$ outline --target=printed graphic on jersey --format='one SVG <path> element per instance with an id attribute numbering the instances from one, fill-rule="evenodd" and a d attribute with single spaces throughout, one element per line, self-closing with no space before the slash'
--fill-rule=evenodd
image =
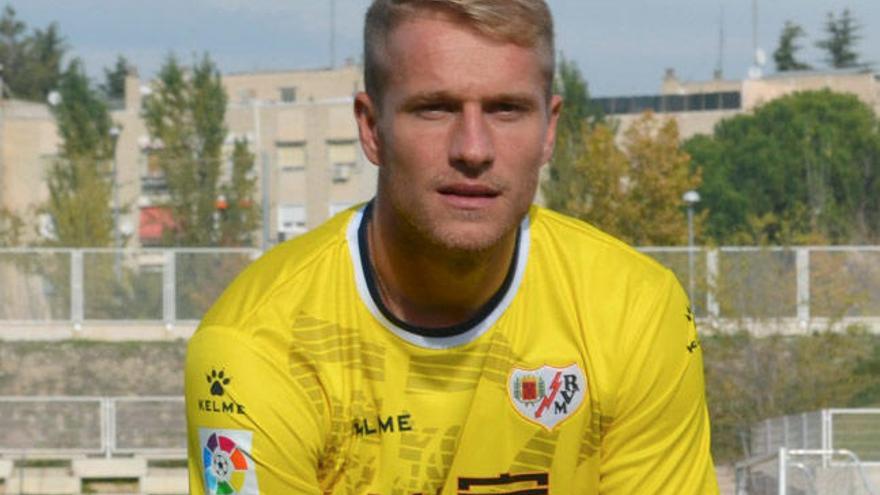
<path id="1" fill-rule="evenodd" d="M 252 446 L 252 432 L 244 430 L 231 430 L 200 428 L 199 433 L 200 444 L 202 448 L 204 486 L 206 494 L 215 495 L 258 495 L 257 483 L 254 465 L 249 453 Z"/>
<path id="2" fill-rule="evenodd" d="M 510 493 L 534 495 L 547 495 L 549 491 L 549 473 L 545 472 L 529 473 L 512 475 L 508 473 L 504 473 L 497 477 L 487 478 L 468 478 L 458 477 L 458 495 L 474 495 L 499 493 L 497 487 L 514 488 L 526 488 L 515 491 L 505 491 L 505 493 Z"/>
<path id="3" fill-rule="evenodd" d="M 527 369 L 513 368 L 508 379 L 508 392 L 514 409 L 527 420 L 541 425 L 551 431 L 559 423 L 577 412 L 583 402 L 587 387 L 583 372 L 576 364 L 563 368 L 546 366 L 536 369 Z"/>

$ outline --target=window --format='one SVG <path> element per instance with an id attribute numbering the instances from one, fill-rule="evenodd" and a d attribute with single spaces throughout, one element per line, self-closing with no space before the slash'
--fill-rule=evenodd
<path id="1" fill-rule="evenodd" d="M 283 87 L 279 89 L 280 93 L 280 101 L 284 103 L 292 103 L 296 101 L 296 87 Z"/>
<path id="2" fill-rule="evenodd" d="M 244 104 L 249 104 L 255 97 L 255 90 L 249 88 L 238 90 L 238 95 L 239 103 Z"/>
<path id="3" fill-rule="evenodd" d="M 286 237 L 300 235 L 306 231 L 306 209 L 304 205 L 280 205 L 278 208 L 278 232 Z"/>
<path id="4" fill-rule="evenodd" d="M 306 152 L 304 143 L 277 143 L 276 148 L 276 163 L 280 170 L 287 172 L 305 168 L 306 162 Z"/>
<path id="5" fill-rule="evenodd" d="M 332 178 L 333 182 L 347 182 L 355 168 L 357 161 L 357 151 L 355 141 L 332 141 L 327 143 L 328 155 L 328 160 L 332 169 Z"/>

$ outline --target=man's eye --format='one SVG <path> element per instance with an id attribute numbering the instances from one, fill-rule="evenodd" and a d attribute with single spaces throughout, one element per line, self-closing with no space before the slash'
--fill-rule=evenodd
<path id="1" fill-rule="evenodd" d="M 426 118 L 439 118 L 453 111 L 449 105 L 441 103 L 431 103 L 422 105 L 416 108 L 416 114 Z"/>
<path id="2" fill-rule="evenodd" d="M 525 113 L 526 109 L 522 104 L 499 102 L 489 107 L 489 112 L 505 118 L 515 118 Z"/>

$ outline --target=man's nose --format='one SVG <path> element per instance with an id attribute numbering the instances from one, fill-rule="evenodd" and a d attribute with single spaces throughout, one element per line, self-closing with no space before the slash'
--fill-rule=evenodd
<path id="1" fill-rule="evenodd" d="M 490 128 L 482 108 L 478 105 L 465 105 L 455 126 L 450 147 L 450 159 L 453 164 L 470 168 L 484 168 L 492 164 L 494 157 L 494 145 Z"/>

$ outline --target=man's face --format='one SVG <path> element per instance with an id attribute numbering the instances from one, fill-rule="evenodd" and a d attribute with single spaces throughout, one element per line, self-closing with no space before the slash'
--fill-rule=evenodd
<path id="1" fill-rule="evenodd" d="M 551 157 L 560 102 L 557 96 L 547 103 L 541 62 L 537 50 L 487 38 L 448 15 L 428 14 L 403 22 L 387 38 L 385 66 L 389 72 L 380 109 L 364 94 L 358 95 L 357 111 L 362 140 L 368 159 L 380 166 L 376 213 L 390 224 L 405 228 L 438 247 L 464 251 L 485 250 L 513 231 L 527 211 L 536 191 L 540 166 Z"/>

